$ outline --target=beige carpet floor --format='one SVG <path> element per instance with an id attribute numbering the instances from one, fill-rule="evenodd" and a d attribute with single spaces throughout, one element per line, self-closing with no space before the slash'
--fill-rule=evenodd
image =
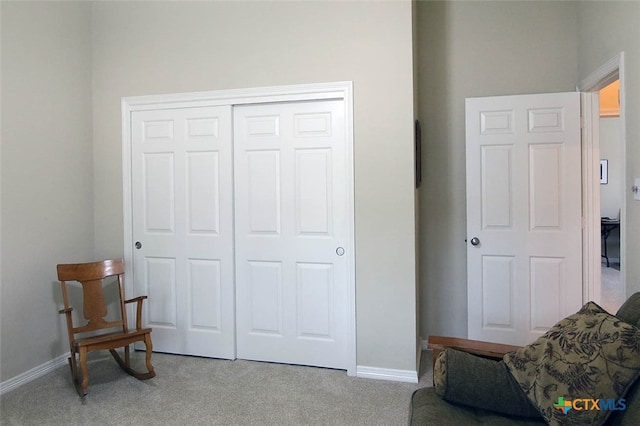
<path id="1" fill-rule="evenodd" d="M 422 360 L 420 384 L 413 384 L 348 377 L 345 371 L 238 360 L 230 361 L 154 353 L 153 362 L 158 376 L 148 381 L 138 381 L 122 371 L 107 353 L 93 357 L 90 363 L 90 383 L 87 397 L 80 399 L 71 383 L 68 366 L 61 367 L 46 375 L 7 393 L 0 398 L 0 422 L 3 426 L 18 425 L 407 425 L 410 397 L 414 389 L 431 385 L 431 365 L 430 352 L 424 351 Z M 135 353 L 136 362 L 142 363 L 142 353 Z"/>

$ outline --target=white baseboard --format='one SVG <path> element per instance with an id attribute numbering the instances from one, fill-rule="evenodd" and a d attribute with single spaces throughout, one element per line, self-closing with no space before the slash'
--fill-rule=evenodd
<path id="1" fill-rule="evenodd" d="M 55 358 L 41 365 L 31 369 L 15 377 L 0 383 L 0 396 L 49 373 L 62 365 L 66 364 L 70 353 L 66 353 Z M 417 371 L 380 368 L 376 367 L 356 366 L 356 377 L 392 381 L 412 383 L 418 383 L 418 375 Z M 426 341 L 421 341 L 424 349 Z"/>
<path id="2" fill-rule="evenodd" d="M 62 365 L 66 364 L 69 357 L 69 351 L 41 365 L 31 369 L 15 377 L 0 383 L 0 395 L 2 395 L 25 384 L 45 375 L 56 369 Z"/>
<path id="3" fill-rule="evenodd" d="M 380 380 L 414 383 L 418 383 L 418 375 L 417 371 L 405 370 L 389 369 L 373 367 L 357 366 L 356 369 L 356 377 Z"/>

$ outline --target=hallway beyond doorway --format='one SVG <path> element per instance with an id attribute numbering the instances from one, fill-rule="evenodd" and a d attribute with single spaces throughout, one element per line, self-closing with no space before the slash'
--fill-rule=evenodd
<path id="1" fill-rule="evenodd" d="M 603 308 L 609 312 L 615 313 L 625 300 L 625 290 L 621 282 L 620 263 L 619 262 L 610 262 L 610 267 L 607 267 L 605 261 L 603 261 L 602 266 L 601 293 L 601 304 Z"/>

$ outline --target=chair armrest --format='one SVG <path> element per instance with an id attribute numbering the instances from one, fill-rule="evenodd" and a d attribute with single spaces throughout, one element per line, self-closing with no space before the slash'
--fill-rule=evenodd
<path id="1" fill-rule="evenodd" d="M 434 351 L 434 360 L 436 357 L 436 351 L 439 352 L 447 348 L 451 348 L 478 355 L 491 358 L 501 359 L 506 353 L 516 351 L 522 347 L 518 346 L 502 344 L 458 338 L 437 336 L 430 336 L 428 339 L 428 347 Z"/>
<path id="2" fill-rule="evenodd" d="M 124 301 L 125 305 L 127 303 L 138 302 L 148 298 L 148 296 L 140 296 L 127 300 Z"/>
<path id="3" fill-rule="evenodd" d="M 124 301 L 125 304 L 135 302 L 137 302 L 136 317 L 136 330 L 141 330 L 142 326 L 142 301 L 148 298 L 145 294 L 145 296 L 140 296 L 127 300 Z"/>

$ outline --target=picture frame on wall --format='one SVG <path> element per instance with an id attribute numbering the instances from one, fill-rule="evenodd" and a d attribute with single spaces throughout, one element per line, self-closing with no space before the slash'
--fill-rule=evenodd
<path id="1" fill-rule="evenodd" d="M 608 184 L 608 160 L 604 159 L 603 159 L 601 160 L 600 161 L 600 183 L 603 184 Z"/>

